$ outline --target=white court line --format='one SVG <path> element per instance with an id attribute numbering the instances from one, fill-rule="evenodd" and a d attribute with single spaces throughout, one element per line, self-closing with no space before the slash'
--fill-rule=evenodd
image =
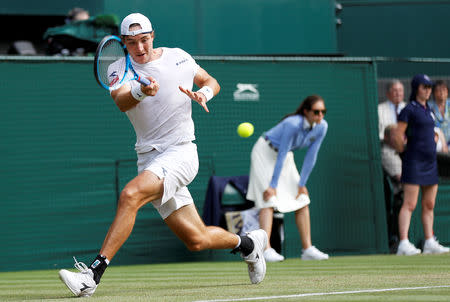
<path id="1" fill-rule="evenodd" d="M 346 291 L 330 292 L 314 293 L 310 293 L 290 295 L 273 296 L 255 297 L 244 298 L 226 299 L 203 300 L 193 301 L 196 302 L 218 302 L 239 301 L 245 301 L 266 300 L 270 300 L 292 298 L 304 297 L 315 296 L 337 295 L 348 294 L 367 293 L 382 292 L 395 291 L 414 290 L 429 289 L 440 288 L 450 288 L 450 285 L 440 285 L 438 286 L 411 287 L 399 288 L 373 289 L 360 290 Z"/>

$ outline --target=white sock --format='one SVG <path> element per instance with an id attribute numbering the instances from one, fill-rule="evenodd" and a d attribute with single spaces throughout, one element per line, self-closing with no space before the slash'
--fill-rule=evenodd
<path id="1" fill-rule="evenodd" d="M 241 239 L 239 235 L 235 235 L 238 237 L 238 243 L 235 247 L 234 249 L 238 248 L 239 247 L 241 243 Z"/>

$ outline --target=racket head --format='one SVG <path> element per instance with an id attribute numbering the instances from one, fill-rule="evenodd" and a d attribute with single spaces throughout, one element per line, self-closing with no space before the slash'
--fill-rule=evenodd
<path id="1" fill-rule="evenodd" d="M 99 85 L 107 90 L 114 90 L 120 87 L 125 81 L 127 75 L 129 63 L 126 49 L 119 37 L 112 35 L 103 38 L 97 48 L 94 60 L 94 75 Z"/>

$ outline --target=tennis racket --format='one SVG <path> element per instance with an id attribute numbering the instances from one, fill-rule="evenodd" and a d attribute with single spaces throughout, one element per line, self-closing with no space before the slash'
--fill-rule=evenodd
<path id="1" fill-rule="evenodd" d="M 97 48 L 94 61 L 94 74 L 96 79 L 100 86 L 108 90 L 113 90 L 117 89 L 130 80 L 135 80 L 144 85 L 144 86 L 151 85 L 149 80 L 138 75 L 133 68 L 130 59 L 129 55 L 125 46 L 121 41 L 119 37 L 112 35 L 103 38 Z"/>

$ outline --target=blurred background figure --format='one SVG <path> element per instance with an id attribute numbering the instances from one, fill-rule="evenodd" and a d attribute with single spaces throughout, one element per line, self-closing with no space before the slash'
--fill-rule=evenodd
<path id="1" fill-rule="evenodd" d="M 441 128 L 437 127 L 435 127 L 434 130 L 435 134 L 436 150 L 437 152 L 444 153 L 448 153 L 448 146 L 444 136 L 444 134 Z"/>
<path id="2" fill-rule="evenodd" d="M 389 125 L 396 124 L 397 122 L 397 117 L 400 112 L 406 105 L 404 101 L 404 87 L 401 81 L 397 79 L 392 79 L 388 84 L 386 94 L 387 100 L 383 102 L 378 105 L 379 131 L 380 141 L 383 141 L 385 128 Z"/>
<path id="3" fill-rule="evenodd" d="M 450 249 L 439 244 L 434 235 L 433 227 L 434 217 L 434 209 L 438 187 L 438 180 L 437 157 L 433 116 L 427 102 L 430 97 L 433 83 L 427 75 L 419 74 L 413 77 L 411 84 L 412 90 L 409 103 L 400 113 L 393 143 L 397 151 L 402 154 L 402 174 L 401 179 L 404 190 L 404 200 L 399 215 L 399 228 L 400 240 L 396 255 L 413 255 L 420 254 L 421 250 L 417 248 L 409 241 L 408 236 L 412 213 L 416 207 L 420 189 L 422 193 L 422 221 L 425 239 L 423 254 L 437 254 L 449 252 Z"/>
<path id="4" fill-rule="evenodd" d="M 435 125 L 441 129 L 442 131 L 447 145 L 450 144 L 450 114 L 449 112 L 450 100 L 448 97 L 448 87 L 446 83 L 442 80 L 437 80 L 433 87 L 433 99 L 429 103 L 431 109 L 434 115 L 435 119 Z"/>
<path id="5" fill-rule="evenodd" d="M 108 35 L 118 35 L 118 26 L 119 20 L 117 16 L 112 14 L 90 16 L 89 12 L 83 8 L 75 7 L 68 12 L 65 25 L 48 28 L 44 35 L 44 39 L 46 42 L 46 54 L 58 56 L 81 56 L 93 54 L 102 38 Z"/>
<path id="6" fill-rule="evenodd" d="M 396 128 L 398 114 L 407 105 L 404 101 L 404 86 L 401 81 L 397 79 L 393 79 L 388 84 L 386 94 L 387 100 L 378 105 L 378 126 L 381 145 L 381 156 L 383 171 L 384 181 L 386 214 L 388 227 L 388 236 L 390 252 L 394 253 L 397 248 L 399 238 L 398 229 L 398 216 L 403 200 L 403 189 L 400 181 L 402 169 L 401 167 L 402 163 L 399 155 L 392 145 L 392 129 Z"/>
<path id="7" fill-rule="evenodd" d="M 68 12 L 66 20 L 65 19 L 66 24 L 69 24 L 76 21 L 88 20 L 90 17 L 90 15 L 88 11 L 82 8 L 76 7 L 74 7 Z"/>

